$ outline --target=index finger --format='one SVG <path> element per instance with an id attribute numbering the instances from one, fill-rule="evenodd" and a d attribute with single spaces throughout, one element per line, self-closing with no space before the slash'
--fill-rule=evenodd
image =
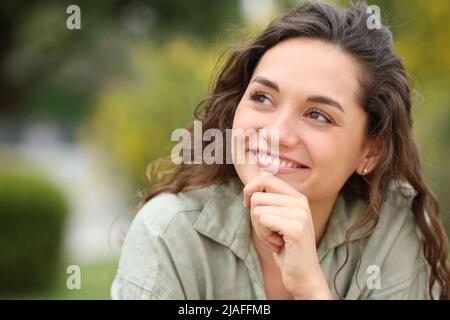
<path id="1" fill-rule="evenodd" d="M 263 175 L 251 181 L 245 186 L 243 190 L 244 204 L 249 204 L 251 195 L 255 192 L 267 192 L 276 193 L 295 196 L 301 196 L 306 197 L 295 189 L 290 185 L 281 179 L 273 175 Z"/>

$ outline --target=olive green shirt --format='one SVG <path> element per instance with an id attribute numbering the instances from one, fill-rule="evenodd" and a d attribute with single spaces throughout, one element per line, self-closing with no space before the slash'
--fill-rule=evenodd
<path id="1" fill-rule="evenodd" d="M 163 193 L 148 201 L 134 218 L 123 244 L 118 270 L 111 288 L 112 299 L 266 299 L 264 282 L 258 257 L 251 239 L 251 224 L 249 207 L 243 207 L 243 194 L 236 192 L 233 183 L 221 184 L 177 194 Z M 371 235 L 363 240 L 362 256 L 359 256 L 357 237 L 362 233 L 355 232 L 351 240 L 348 261 L 336 278 L 336 289 L 333 283 L 334 276 L 346 258 L 345 233 L 367 207 L 362 200 L 346 202 L 341 193 L 336 200 L 325 232 L 317 249 L 320 264 L 334 298 L 357 299 L 428 299 L 429 268 L 423 255 L 420 234 L 410 207 L 412 197 L 405 198 L 392 188 L 387 200 L 383 203 L 378 224 Z M 358 270 L 358 257 L 362 259 Z"/>

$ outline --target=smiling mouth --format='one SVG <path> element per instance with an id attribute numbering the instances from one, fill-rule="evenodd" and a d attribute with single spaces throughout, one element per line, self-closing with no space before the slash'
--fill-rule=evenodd
<path id="1" fill-rule="evenodd" d="M 249 150 L 256 158 L 258 163 L 264 166 L 271 167 L 277 167 L 281 169 L 286 169 L 290 171 L 298 169 L 307 169 L 308 167 L 298 162 L 293 161 L 283 158 L 278 157 L 274 155 L 261 150 Z"/>

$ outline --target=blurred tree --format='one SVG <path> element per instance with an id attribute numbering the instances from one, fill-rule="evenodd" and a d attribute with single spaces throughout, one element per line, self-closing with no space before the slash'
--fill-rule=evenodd
<path id="1" fill-rule="evenodd" d="M 198 102 L 206 97 L 210 75 L 214 61 L 214 52 L 208 47 L 193 39 L 183 38 L 175 38 L 163 46 L 159 46 L 143 43 L 133 46 L 130 51 L 131 68 L 129 78 L 113 79 L 96 97 L 94 112 L 91 118 L 81 130 L 80 135 L 81 140 L 85 142 L 98 142 L 115 160 L 120 174 L 130 177 L 134 185 L 145 186 L 145 168 L 150 161 L 170 154 L 171 146 L 170 140 L 172 131 L 177 128 L 183 127 L 193 119 L 194 109 Z"/>
<path id="2" fill-rule="evenodd" d="M 45 0 L 38 3 L 6 0 L 0 3 L 0 102 L 0 114 L 17 113 L 22 107 L 24 115 L 32 106 L 38 113 L 45 108 L 49 108 L 46 113 L 54 117 L 65 113 L 68 108 L 54 107 L 59 100 L 56 92 L 56 101 L 51 93 L 58 91 L 71 95 L 83 105 L 92 93 L 109 77 L 116 72 L 121 71 L 123 56 L 127 44 L 138 38 L 149 38 L 161 42 L 175 34 L 186 34 L 204 41 L 210 41 L 222 30 L 225 22 L 230 24 L 240 21 L 239 0 L 200 0 L 189 2 L 178 0 L 159 0 L 143 1 L 107 0 L 93 1 L 81 0 L 74 2 L 81 7 L 81 30 L 67 30 L 66 25 L 67 14 L 65 9 L 74 1 L 65 1 Z M 70 83 L 75 89 L 72 95 L 67 90 L 66 83 Z M 73 111 L 66 118 L 72 119 Z M 85 109 L 81 108 L 77 111 L 83 113 Z M 41 102 L 38 106 L 35 99 Z"/>
<path id="3" fill-rule="evenodd" d="M 444 223 L 448 232 L 450 232 L 450 220 L 449 216 L 450 208 L 450 172 L 447 168 L 450 161 L 450 149 L 447 144 L 450 139 L 450 96 L 447 91 L 450 86 L 450 39 L 448 35 L 450 28 L 450 7 L 449 2 L 444 0 L 428 1 L 419 0 L 403 1 L 394 1 L 382 0 L 376 2 L 382 9 L 381 13 L 384 21 L 392 30 L 397 50 L 404 60 L 407 69 L 410 74 L 415 90 L 415 97 L 413 107 L 414 128 L 421 153 L 423 167 L 428 180 L 441 200 L 441 207 Z"/>

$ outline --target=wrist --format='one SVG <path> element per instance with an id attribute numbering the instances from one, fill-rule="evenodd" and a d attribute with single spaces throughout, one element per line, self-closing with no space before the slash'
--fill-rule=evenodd
<path id="1" fill-rule="evenodd" d="M 322 288 L 310 290 L 308 290 L 308 292 L 298 294 L 293 296 L 294 300 L 332 300 L 334 299 L 328 287 L 324 288 Z"/>
<path id="2" fill-rule="evenodd" d="M 296 292 L 293 296 L 295 300 L 330 300 L 334 299 L 332 296 L 325 278 L 321 272 L 319 276 L 312 281 L 308 283 L 303 283 L 301 292 Z"/>

